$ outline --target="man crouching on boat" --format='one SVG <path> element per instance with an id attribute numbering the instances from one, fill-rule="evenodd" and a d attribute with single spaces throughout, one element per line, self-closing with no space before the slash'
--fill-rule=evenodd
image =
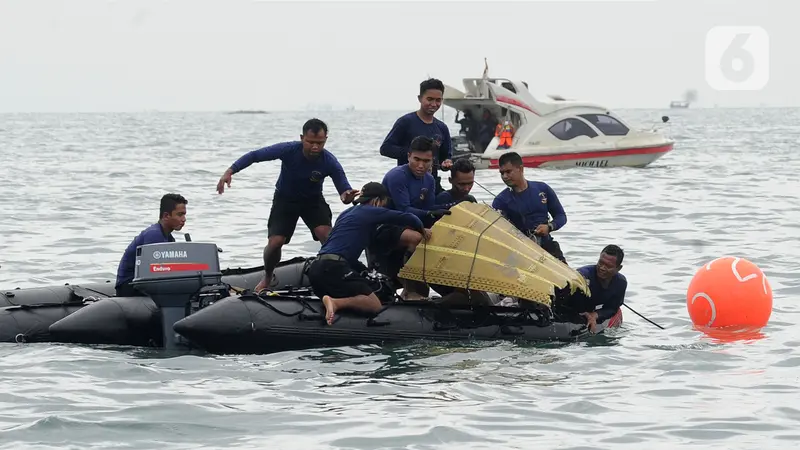
<path id="1" fill-rule="evenodd" d="M 627 286 L 627 278 L 620 273 L 625 252 L 618 246 L 613 244 L 604 247 L 596 264 L 584 266 L 577 269 L 587 280 L 591 294 L 591 298 L 579 291 L 557 302 L 554 306 L 554 312 L 563 318 L 581 316 L 585 319 L 590 331 L 595 333 L 597 324 L 612 319 L 606 327 L 610 327 L 616 324 L 614 318 L 621 317 L 620 310 L 624 302 Z"/>
<path id="2" fill-rule="evenodd" d="M 367 246 L 372 233 L 379 224 L 388 224 L 412 228 L 429 240 L 431 231 L 425 229 L 421 220 L 414 214 L 392 210 L 385 207 L 389 200 L 388 190 L 381 184 L 373 181 L 363 186 L 360 197 L 353 202 L 356 206 L 347 209 L 338 216 L 327 240 L 322 246 L 316 258 L 309 268 L 307 275 L 314 293 L 321 298 L 326 310 L 326 320 L 329 325 L 333 324 L 335 312 L 340 309 L 353 309 L 371 313 L 381 311 L 381 303 L 367 280 L 361 276 L 359 268 L 364 267 L 358 259 Z"/>

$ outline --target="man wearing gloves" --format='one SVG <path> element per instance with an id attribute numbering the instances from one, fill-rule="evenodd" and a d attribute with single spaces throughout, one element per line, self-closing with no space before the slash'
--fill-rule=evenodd
<path id="1" fill-rule="evenodd" d="M 435 180 L 430 171 L 435 153 L 439 148 L 433 139 L 425 136 L 418 136 L 412 140 L 408 153 L 408 163 L 391 169 L 387 172 L 382 181 L 388 192 L 390 199 L 387 207 L 402 212 L 412 213 L 421 219 L 426 229 L 426 234 L 430 233 L 429 229 L 438 218 L 451 213 L 448 209 L 451 205 L 435 205 Z M 369 257 L 380 260 L 380 271 L 391 278 L 395 278 L 403 264 L 414 251 L 423 238 L 421 233 L 410 228 L 387 224 L 379 226 L 375 231 L 371 240 Z M 405 287 L 404 299 L 411 300 L 427 297 L 428 287 L 421 283 L 397 280 Z"/>

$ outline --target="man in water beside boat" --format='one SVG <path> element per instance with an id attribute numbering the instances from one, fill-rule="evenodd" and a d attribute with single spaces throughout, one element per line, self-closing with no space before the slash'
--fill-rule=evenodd
<path id="1" fill-rule="evenodd" d="M 492 208 L 496 209 L 524 234 L 533 239 L 547 252 L 566 264 L 566 260 L 558 242 L 552 238 L 551 233 L 563 227 L 567 221 L 567 216 L 556 194 L 550 186 L 543 182 L 525 180 L 522 157 L 517 152 L 509 152 L 500 156 L 498 163 L 501 177 L 508 188 L 496 196 L 492 204 Z M 552 221 L 548 219 L 552 215 Z"/>
<path id="2" fill-rule="evenodd" d="M 350 204 L 359 192 L 352 189 L 341 165 L 333 154 L 324 148 L 328 135 L 327 125 L 319 119 L 310 119 L 303 126 L 300 141 L 284 142 L 248 152 L 237 160 L 224 172 L 217 185 L 218 194 L 224 193 L 225 183 L 230 188 L 233 175 L 255 163 L 281 159 L 281 170 L 276 185 L 268 222 L 268 241 L 263 253 L 265 277 L 255 288 L 256 293 L 268 288 L 275 268 L 280 261 L 282 246 L 289 243 L 295 231 L 298 220 L 302 219 L 311 232 L 314 240 L 323 243 L 327 240 L 332 224 L 332 212 L 322 193 L 323 183 L 326 177 L 331 177 L 343 203 Z"/>
<path id="3" fill-rule="evenodd" d="M 442 104 L 444 91 L 444 85 L 440 80 L 431 78 L 420 83 L 419 97 L 420 108 L 416 111 L 404 115 L 397 119 L 380 148 L 380 154 L 396 160 L 399 167 L 408 163 L 408 153 L 412 140 L 418 136 L 427 136 L 437 142 L 438 149 L 434 155 L 436 161 L 431 169 L 435 184 L 434 196 L 443 190 L 438 172 L 439 167 L 443 170 L 449 170 L 452 164 L 452 143 L 449 129 L 445 123 L 433 116 L 439 110 Z"/>
<path id="4" fill-rule="evenodd" d="M 136 252 L 138 246 L 157 243 L 176 242 L 171 232 L 180 230 L 185 226 L 188 201 L 181 194 L 169 193 L 161 197 L 159 212 L 159 220 L 142 231 L 132 240 L 125 250 L 118 266 L 115 288 L 117 297 L 126 297 L 145 296 L 130 284 L 135 274 Z"/>
<path id="5" fill-rule="evenodd" d="M 433 163 L 434 155 L 438 150 L 438 145 L 432 138 L 425 136 L 417 136 L 412 140 L 407 155 L 407 163 L 393 168 L 387 172 L 382 181 L 388 192 L 390 199 L 387 207 L 398 211 L 412 213 L 422 220 L 428 230 L 439 217 L 450 214 L 449 208 L 451 204 L 437 205 L 435 201 L 435 182 L 429 170 Z M 380 271 L 394 280 L 404 262 L 414 251 L 423 238 L 421 233 L 410 228 L 394 225 L 382 225 L 377 227 L 373 234 L 369 248 L 369 253 L 386 266 Z M 400 280 L 405 289 L 404 296 L 406 300 L 427 298 L 427 286 L 416 281 Z"/>
<path id="6" fill-rule="evenodd" d="M 591 332 L 595 333 L 597 324 L 613 318 L 620 314 L 620 309 L 624 302 L 627 286 L 627 279 L 621 272 L 624 252 L 619 246 L 611 244 L 604 247 L 596 264 L 583 266 L 576 270 L 586 278 L 591 294 L 590 298 L 578 291 L 571 295 L 558 300 L 554 304 L 554 312 L 561 317 L 573 320 L 581 320 L 577 317 L 584 317 Z M 613 320 L 608 326 L 614 325 Z"/>
<path id="7" fill-rule="evenodd" d="M 365 268 L 358 259 L 367 246 L 371 235 L 376 227 L 382 224 L 404 228 L 407 227 L 427 239 L 430 239 L 430 230 L 425 229 L 420 218 L 410 212 L 402 212 L 386 208 L 389 198 L 389 194 L 385 186 L 376 182 L 370 182 L 363 186 L 360 196 L 353 202 L 355 206 L 347 209 L 338 216 L 327 241 L 323 244 L 316 258 L 309 268 L 307 274 L 314 293 L 321 298 L 326 310 L 326 320 L 329 325 L 333 324 L 335 314 L 338 309 L 354 309 L 369 313 L 377 313 L 383 307 L 370 284 L 360 273 Z"/>

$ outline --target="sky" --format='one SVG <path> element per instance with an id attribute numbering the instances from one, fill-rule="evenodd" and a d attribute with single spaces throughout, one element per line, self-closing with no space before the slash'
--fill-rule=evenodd
<path id="1" fill-rule="evenodd" d="M 463 77 L 480 77 L 487 57 L 491 76 L 527 81 L 536 95 L 551 94 L 600 103 L 612 108 L 661 108 L 682 97 L 687 88 L 698 91 L 697 107 L 800 106 L 800 57 L 793 47 L 800 42 L 800 28 L 795 23 L 800 4 L 784 0 L 633 0 L 476 2 L 472 1 L 420 1 L 288 2 L 241 0 L 140 0 L 112 1 L 0 0 L 0 112 L 216 111 L 245 109 L 302 110 L 309 104 L 355 107 L 359 110 L 400 110 L 417 108 L 418 84 L 430 75 L 460 90 Z M 758 74 L 753 90 L 718 90 L 706 79 L 706 33 L 717 26 L 760 26 L 769 38 L 751 42 Z"/>

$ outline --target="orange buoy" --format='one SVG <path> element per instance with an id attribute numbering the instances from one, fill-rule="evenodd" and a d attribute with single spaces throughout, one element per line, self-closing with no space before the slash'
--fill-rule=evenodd
<path id="1" fill-rule="evenodd" d="M 687 307 L 691 320 L 696 326 L 713 328 L 730 327 L 762 327 L 766 325 L 772 313 L 773 292 L 767 278 L 758 266 L 743 258 L 726 256 L 714 260 L 702 266 L 696 273 L 688 286 L 687 297 Z"/>

